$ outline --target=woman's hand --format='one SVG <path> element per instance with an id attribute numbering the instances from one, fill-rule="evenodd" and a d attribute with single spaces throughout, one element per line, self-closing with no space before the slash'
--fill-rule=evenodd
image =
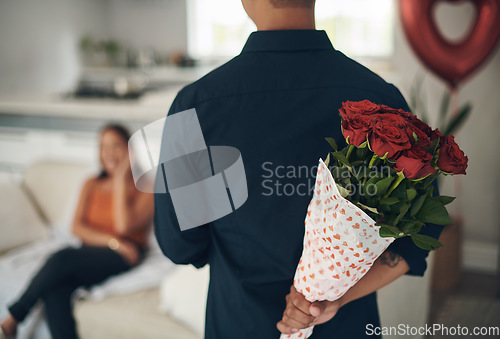
<path id="1" fill-rule="evenodd" d="M 287 304 L 281 321 L 277 323 L 277 328 L 284 334 L 291 334 L 296 332 L 301 329 L 327 322 L 334 317 L 341 305 L 340 300 L 332 301 L 321 301 L 312 303 L 306 300 L 304 296 L 296 290 L 293 284 L 290 289 L 290 293 L 286 297 Z"/>
<path id="2" fill-rule="evenodd" d="M 131 167 L 130 163 L 129 158 L 128 156 L 124 156 L 120 161 L 115 170 L 114 175 L 113 173 L 114 183 L 117 184 L 122 185 L 131 173 Z"/>
<path id="3" fill-rule="evenodd" d="M 118 240 L 119 245 L 118 246 L 116 250 L 127 262 L 128 263 L 132 266 L 138 263 L 139 259 L 139 252 L 137 247 L 131 242 L 124 240 Z"/>

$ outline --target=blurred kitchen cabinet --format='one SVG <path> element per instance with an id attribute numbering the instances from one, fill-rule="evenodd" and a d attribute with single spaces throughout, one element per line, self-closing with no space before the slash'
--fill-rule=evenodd
<path id="1" fill-rule="evenodd" d="M 34 162 L 47 159 L 58 160 L 75 161 L 85 163 L 95 163 L 98 158 L 98 146 L 97 133 L 43 129 L 8 127 L 0 127 L 0 170 L 16 172 L 21 171 Z"/>

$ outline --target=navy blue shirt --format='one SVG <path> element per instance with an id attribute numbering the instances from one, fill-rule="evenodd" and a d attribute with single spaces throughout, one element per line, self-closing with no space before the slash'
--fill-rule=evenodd
<path id="1" fill-rule="evenodd" d="M 339 144 L 343 144 L 338 109 L 344 101 L 369 99 L 374 102 L 408 110 L 408 106 L 398 89 L 361 65 L 334 49 L 324 31 L 305 30 L 259 31 L 251 34 L 240 55 L 180 91 L 168 114 L 173 114 L 192 108 L 196 109 L 207 145 L 226 145 L 240 149 L 244 164 L 248 187 L 248 201 L 234 212 L 213 222 L 190 230 L 180 231 L 169 194 L 155 194 L 155 230 L 158 241 L 165 255 L 177 264 L 192 264 L 198 268 L 210 264 L 210 283 L 208 295 L 205 337 L 209 339 L 253 338 L 278 339 L 280 334 L 276 328 L 285 308 L 285 297 L 289 291 L 302 250 L 305 216 L 314 185 L 314 169 L 320 157 L 324 158 L 331 149 L 324 137 L 334 137 Z M 372 294 L 343 306 L 331 321 L 315 327 L 312 339 L 330 338 L 363 338 L 368 324 L 379 325 L 376 294 Z M 408 239 L 398 239 L 391 245 L 391 249 L 403 256 L 410 266 L 409 274 L 422 275 L 426 268 L 425 259 L 428 253 L 418 248 Z M 438 237 L 441 227 L 429 226 L 423 232 Z"/>

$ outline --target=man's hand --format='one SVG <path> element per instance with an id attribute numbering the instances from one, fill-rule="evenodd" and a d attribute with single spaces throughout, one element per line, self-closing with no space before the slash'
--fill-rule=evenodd
<path id="1" fill-rule="evenodd" d="M 290 289 L 290 293 L 286 297 L 287 305 L 281 321 L 277 323 L 278 330 L 284 334 L 292 334 L 302 329 L 312 326 L 325 323 L 334 317 L 341 305 L 340 300 L 332 301 L 322 301 L 312 303 L 306 300 L 304 296 L 296 290 L 293 284 Z"/>

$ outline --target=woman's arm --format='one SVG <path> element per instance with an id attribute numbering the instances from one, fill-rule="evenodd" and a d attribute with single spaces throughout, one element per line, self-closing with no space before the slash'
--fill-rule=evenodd
<path id="1" fill-rule="evenodd" d="M 139 257 L 136 246 L 132 243 L 126 240 L 117 238 L 111 234 L 91 227 L 86 221 L 85 214 L 87 201 L 93 185 L 95 184 L 94 179 L 90 179 L 84 184 L 74 218 L 72 228 L 72 232 L 85 244 L 92 246 L 96 246 L 105 247 L 109 246 L 111 240 L 115 241 L 113 249 L 117 251 L 121 255 L 132 265 L 138 262 Z"/>
<path id="2" fill-rule="evenodd" d="M 148 226 L 152 220 L 154 212 L 154 198 L 153 194 L 149 194 L 137 191 L 131 196 L 128 191 L 133 184 L 131 176 L 129 160 L 127 156 L 122 162 L 113 177 L 113 210 L 114 214 L 116 231 L 120 234 L 125 236 L 138 231 Z"/>
<path id="3" fill-rule="evenodd" d="M 87 222 L 85 216 L 86 207 L 90 193 L 92 189 L 95 184 L 95 179 L 90 179 L 86 181 L 83 187 L 74 217 L 73 222 L 72 232 L 86 244 L 96 246 L 107 246 L 109 241 L 114 237 L 112 235 L 100 230 L 92 228 Z"/>
<path id="4" fill-rule="evenodd" d="M 293 285 L 291 288 L 290 294 L 286 297 L 287 305 L 283 315 L 283 319 L 277 324 L 277 328 L 284 334 L 289 334 L 293 333 L 297 330 L 324 323 L 328 321 L 334 317 L 340 307 L 352 301 L 365 296 L 381 288 L 405 274 L 410 269 L 405 260 L 398 254 L 386 250 L 374 263 L 373 266 L 365 275 L 338 300 L 334 301 L 324 301 L 311 303 L 307 301 L 301 293 L 297 292 Z"/>

